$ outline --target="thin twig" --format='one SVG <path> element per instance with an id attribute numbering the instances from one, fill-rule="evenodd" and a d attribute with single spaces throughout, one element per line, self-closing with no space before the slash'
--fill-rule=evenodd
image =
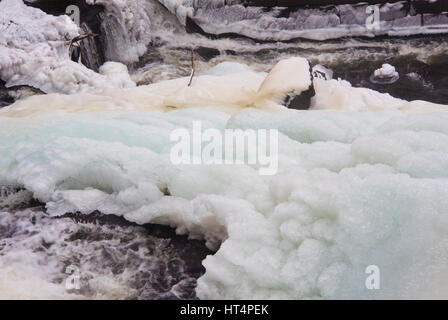
<path id="1" fill-rule="evenodd" d="M 192 70 L 190 78 L 188 85 L 189 86 L 191 85 L 195 72 L 195 62 L 194 64 L 195 57 L 193 48 L 190 48 L 191 52 L 191 58 Z"/>

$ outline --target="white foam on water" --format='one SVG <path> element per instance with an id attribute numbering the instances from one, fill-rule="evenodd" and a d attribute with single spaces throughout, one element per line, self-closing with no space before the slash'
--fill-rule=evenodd
<path id="1" fill-rule="evenodd" d="M 105 224 L 94 220 L 90 222 L 74 221 L 69 218 L 51 218 L 39 208 L 9 211 L 0 210 L 0 234 L 2 238 L 0 242 L 0 299 L 140 299 L 195 298 L 194 288 L 198 274 L 190 270 L 187 263 L 182 260 L 182 250 L 195 250 L 193 246 L 177 249 L 170 239 L 159 238 L 149 235 L 147 230 L 141 227 L 130 225 Z M 16 193 L 16 198 L 25 192 Z M 0 200 L 0 209 L 5 204 Z"/>

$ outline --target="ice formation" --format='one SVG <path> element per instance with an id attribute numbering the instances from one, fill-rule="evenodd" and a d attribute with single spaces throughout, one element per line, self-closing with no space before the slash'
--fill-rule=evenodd
<path id="1" fill-rule="evenodd" d="M 286 111 L 273 114 L 253 109 L 230 115 L 201 108 L 189 108 L 165 113 L 130 111 L 83 113 L 49 113 L 16 119 L 0 117 L 0 184 L 23 186 L 37 198 L 47 203 L 47 210 L 54 215 L 77 211 L 87 213 L 98 210 L 106 214 L 122 215 L 130 221 L 168 224 L 193 237 L 206 237 L 209 247 L 220 250 L 203 261 L 207 272 L 199 281 L 197 293 L 201 298 L 447 298 L 448 248 L 446 206 L 448 167 L 448 114 L 409 115 L 400 111 L 363 112 L 311 111 L 306 112 Z M 280 132 L 280 172 L 275 177 L 260 177 L 256 168 L 242 165 L 228 166 L 173 166 L 169 160 L 169 133 L 180 126 L 190 128 L 193 119 L 201 119 L 209 128 L 278 128 Z M 380 267 L 383 278 L 381 290 L 365 290 L 365 266 L 374 264 Z M 169 190 L 171 196 L 164 196 L 163 189 Z"/>
<path id="2" fill-rule="evenodd" d="M 199 280 L 196 292 L 200 298 L 317 298 L 448 298 L 448 246 L 448 118 L 447 107 L 422 101 L 406 101 L 365 88 L 356 88 L 346 81 L 332 78 L 330 70 L 317 66 L 313 70 L 325 76 L 311 78 L 309 60 L 295 57 L 280 61 L 269 73 L 254 71 L 244 64 L 225 62 L 195 76 L 190 87 L 186 77 L 135 87 L 124 65 L 108 61 L 97 73 L 69 60 L 65 40 L 79 34 L 78 28 L 66 17 L 53 17 L 23 5 L 22 1 L 2 0 L 0 4 L 0 76 L 8 85 L 26 84 L 40 88 L 51 94 L 28 97 L 0 110 L 0 185 L 26 189 L 25 193 L 45 203 L 49 215 L 58 216 L 68 212 L 115 214 L 133 222 L 166 224 L 193 238 L 204 238 L 215 253 L 202 261 L 207 271 Z M 328 33 L 317 25 L 330 26 L 335 17 L 331 13 L 324 22 L 316 11 L 288 18 L 277 24 L 276 9 L 259 20 L 257 8 L 246 9 L 237 5 L 224 8 L 215 1 L 215 20 L 205 11 L 191 10 L 199 2 L 165 0 L 160 2 L 177 17 L 172 16 L 156 1 L 100 1 L 107 8 L 103 25 L 108 43 L 105 56 L 127 63 L 134 62 L 146 52 L 146 45 L 165 32 L 164 41 L 172 39 L 175 45 L 188 43 L 190 36 L 174 33 L 192 17 L 208 32 L 217 32 L 208 21 L 213 21 L 223 30 L 266 39 L 288 39 L 297 35 L 318 37 L 364 33 L 364 29 L 339 27 Z M 192 121 L 201 120 L 205 128 L 224 129 L 279 129 L 279 172 L 273 176 L 259 176 L 257 165 L 174 165 L 170 160 L 170 133 L 177 128 L 192 129 Z M 31 252 L 34 244 L 46 239 L 59 243 L 70 225 L 66 220 L 57 225 L 49 219 L 51 234 L 38 234 L 30 241 L 20 241 L 21 233 L 33 232 L 33 226 L 24 218 L 23 230 L 16 230 L 18 251 L 10 250 L 0 259 L 0 297 L 4 291 L 21 298 L 33 298 L 37 287 L 43 297 L 78 298 L 55 284 L 51 272 L 62 267 L 61 260 L 40 269 L 44 256 Z M 95 275 L 99 297 L 124 297 L 128 289 L 112 277 Z M 281 104 L 288 93 L 300 94 L 312 86 L 315 91 L 309 111 L 288 110 Z M 381 290 L 369 290 L 365 288 L 366 268 L 371 264 L 381 269 Z M 36 213 L 25 211 L 15 215 L 0 211 L 0 221 L 4 224 Z M 282 24 L 300 22 L 302 18 L 313 31 L 288 29 Z M 386 65 L 377 75 L 395 75 Z M 398 4 L 383 8 L 385 14 L 398 8 Z M 345 8 L 352 18 L 361 19 L 358 13 Z M 164 28 L 147 29 L 151 22 Z M 225 21 L 234 12 L 235 21 Z"/>
<path id="3" fill-rule="evenodd" d="M 351 36 L 401 35 L 428 34 L 447 32 L 448 17 L 444 11 L 437 14 L 431 14 L 431 10 L 421 12 L 421 5 L 418 9 L 414 2 L 400 1 L 394 1 L 378 6 L 380 20 L 378 29 L 371 30 L 367 25 L 369 3 L 363 2 L 347 4 L 338 4 L 330 3 L 316 7 L 311 6 L 287 7 L 277 6 L 272 8 L 263 6 L 263 1 L 249 3 L 237 0 L 230 1 L 216 0 L 211 1 L 169 0 L 159 0 L 165 7 L 177 17 L 182 24 L 186 26 L 188 18 L 206 33 L 218 35 L 232 33 L 246 36 L 255 39 L 280 41 L 301 38 L 323 40 Z M 446 6 L 441 0 L 438 7 Z"/>
<path id="4" fill-rule="evenodd" d="M 79 35 L 79 29 L 68 16 L 50 16 L 40 10 L 25 5 L 22 0 L 1 0 L 0 7 L 0 78 L 6 81 L 6 86 L 27 85 L 38 88 L 45 92 L 73 93 L 86 91 L 96 88 L 114 88 L 131 87 L 136 85 L 128 75 L 126 66 L 121 66 L 115 61 L 115 72 L 99 74 L 78 63 L 71 61 L 69 57 L 69 46 L 70 40 Z M 102 69 L 111 70 L 112 63 Z"/>
<path id="5" fill-rule="evenodd" d="M 68 95 L 54 94 L 43 96 L 34 96 L 16 103 L 0 110 L 0 115 L 7 116 L 21 116 L 49 111 L 67 111 L 71 112 L 88 111 L 138 110 L 155 111 L 164 111 L 189 107 L 207 107 L 228 113 L 238 112 L 243 108 L 252 107 L 263 110 L 272 111 L 281 111 L 286 108 L 282 105 L 282 100 L 288 93 L 293 92 L 297 94 L 307 89 L 311 83 L 311 77 L 308 60 L 298 57 L 294 57 L 280 61 L 269 74 L 252 71 L 243 65 L 226 62 L 223 66 L 217 65 L 204 74 L 194 77 L 192 85 L 188 87 L 189 77 L 180 78 L 132 88 L 126 88 L 118 90 L 106 88 L 93 92 Z M 352 87 L 349 82 L 338 79 L 327 80 L 315 78 L 313 82 L 315 93 L 310 108 L 315 110 L 320 109 L 336 109 L 344 111 L 389 110 L 401 110 L 409 112 L 422 113 L 437 111 L 446 111 L 446 106 L 422 101 L 406 101 L 368 89 Z"/>
<path id="6" fill-rule="evenodd" d="M 394 66 L 391 65 L 386 63 L 382 65 L 382 67 L 374 71 L 374 73 L 371 78 L 371 81 L 375 83 L 383 83 L 388 84 L 396 82 L 399 78 L 399 75 Z"/>
<path id="7" fill-rule="evenodd" d="M 418 101 L 409 102 L 363 88 L 354 88 L 346 81 L 314 79 L 316 93 L 312 111 L 288 110 L 276 102 L 279 93 L 306 88 L 311 81 L 308 62 L 300 57 L 281 62 L 270 74 L 252 72 L 240 64 L 217 66 L 204 75 L 196 76 L 191 87 L 187 87 L 188 77 L 136 88 L 116 90 L 107 89 L 91 94 L 32 96 L 0 110 L 0 185 L 22 186 L 44 203 L 50 215 L 61 215 L 67 212 L 89 213 L 97 210 L 105 214 L 121 215 L 131 222 L 166 224 L 193 238 L 205 238 L 209 247 L 218 251 L 204 260 L 206 274 L 199 279 L 196 291 L 200 298 L 447 298 L 448 220 L 446 216 L 448 185 L 448 113 L 442 112 L 446 107 Z M 279 172 L 274 176 L 259 176 L 257 165 L 173 165 L 170 161 L 170 131 L 182 127 L 191 130 L 193 120 L 201 120 L 206 128 L 279 129 Z M 367 290 L 365 286 L 365 267 L 377 264 L 382 274 L 381 290 Z M 308 71 L 297 76 L 294 88 L 284 81 L 291 69 Z M 404 111 L 424 113 L 416 116 Z M 27 279 L 33 283 L 42 279 Z"/>
<path id="8" fill-rule="evenodd" d="M 381 68 L 376 70 L 375 69 L 374 75 L 377 77 L 392 77 L 398 75 L 398 74 L 393 66 L 389 64 L 383 64 Z"/>
<path id="9" fill-rule="evenodd" d="M 329 69 L 322 65 L 318 64 L 312 67 L 312 74 L 313 78 L 318 78 L 327 80 L 331 80 L 333 77 L 333 70 Z"/>

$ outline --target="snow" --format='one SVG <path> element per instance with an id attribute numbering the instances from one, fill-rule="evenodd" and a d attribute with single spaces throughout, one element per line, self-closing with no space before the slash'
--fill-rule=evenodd
<path id="1" fill-rule="evenodd" d="M 2 0 L 0 5 L 0 77 L 6 82 L 6 86 L 29 85 L 38 88 L 47 93 L 57 92 L 70 94 L 72 93 L 89 91 L 95 88 L 131 87 L 136 85 L 130 79 L 125 66 L 119 66 L 115 63 L 115 72 L 109 76 L 96 73 L 82 65 L 71 61 L 68 54 L 70 40 L 79 35 L 79 28 L 66 16 L 54 16 L 48 15 L 38 9 L 26 6 L 22 0 Z"/>
<path id="2" fill-rule="evenodd" d="M 308 90 L 312 83 L 312 79 L 311 75 L 309 62 L 305 59 L 300 57 L 293 57 L 291 58 L 282 60 L 275 65 L 265 79 L 259 88 L 257 93 L 258 95 L 258 99 L 275 99 L 277 96 L 277 102 L 281 102 L 285 95 L 290 94 L 299 94 L 304 91 Z"/>
<path id="3" fill-rule="evenodd" d="M 198 75 L 188 88 L 188 77 L 130 89 L 105 89 L 88 94 L 32 96 L 0 110 L 0 185 L 23 186 L 46 205 L 48 213 L 57 216 L 69 212 L 116 214 L 138 224 L 151 223 L 166 224 L 193 238 L 204 238 L 209 248 L 219 251 L 203 260 L 207 272 L 198 280 L 197 295 L 202 299 L 293 298 L 357 298 L 446 298 L 448 263 L 448 220 L 446 214 L 448 187 L 448 114 L 445 106 L 419 101 L 408 102 L 364 88 L 354 88 L 346 81 L 314 78 L 315 95 L 311 111 L 288 110 L 277 103 L 278 96 L 290 90 L 304 90 L 311 82 L 308 62 L 300 57 L 279 62 L 268 75 L 251 71 L 238 64 L 217 65 L 208 75 Z M 259 176 L 257 165 L 175 165 L 170 160 L 170 133 L 179 127 L 192 131 L 193 121 L 202 120 L 204 128 L 227 129 L 279 129 L 278 173 L 273 176 Z M 383 276 L 380 290 L 365 290 L 365 269 L 369 264 L 378 266 Z M 110 75 L 117 68 L 108 64 L 103 72 Z M 293 69 L 296 82 L 284 81 Z"/>
<path id="4" fill-rule="evenodd" d="M 79 112 L 126 110 L 164 111 L 194 107 L 206 107 L 230 114 L 237 112 L 250 107 L 273 112 L 286 110 L 282 103 L 285 94 L 292 92 L 300 93 L 309 87 L 311 80 L 308 62 L 299 56 L 280 61 L 269 74 L 252 71 L 237 64 L 226 63 L 216 66 L 204 74 L 195 76 L 190 87 L 188 86 L 189 76 L 138 87 L 118 89 L 102 88 L 92 91 L 70 95 L 54 94 L 42 96 L 32 96 L 0 110 L 0 115 L 11 117 L 22 116 L 39 113 L 60 111 Z M 407 101 L 368 89 L 352 87 L 350 83 L 343 80 L 314 78 L 313 83 L 316 94 L 312 99 L 311 110 L 332 109 L 344 111 L 389 110 L 400 110 L 413 113 L 424 113 L 446 111 L 447 106 L 421 101 Z M 116 64 L 109 64 L 103 70 L 108 79 L 113 79 L 118 83 L 129 83 L 124 67 Z"/>
<path id="5" fill-rule="evenodd" d="M 287 110 L 275 113 L 250 109 L 230 115 L 210 109 L 187 108 L 168 112 L 117 111 L 86 113 L 47 113 L 21 118 L 0 118 L 0 185 L 24 185 L 38 199 L 47 203 L 47 211 L 53 215 L 76 211 L 87 213 L 98 210 L 106 214 L 116 214 L 138 223 L 160 223 L 177 227 L 178 233 L 187 233 L 194 238 L 205 238 L 209 247 L 220 250 L 204 261 L 207 273 L 198 281 L 197 293 L 200 298 L 445 298 L 448 249 L 446 208 L 448 187 L 448 115 L 444 113 L 413 115 L 399 111 L 355 112 Z M 280 131 L 278 175 L 270 177 L 258 175 L 257 167 L 242 165 L 174 165 L 169 161 L 170 131 L 181 126 L 191 130 L 192 120 L 202 119 L 208 128 L 276 128 Z M 381 290 L 366 290 L 364 269 L 371 264 L 380 266 L 383 277 Z M 169 189 L 171 196 L 165 196 L 161 190 Z"/>
<path id="6" fill-rule="evenodd" d="M 381 68 L 376 70 L 375 69 L 374 75 L 377 77 L 393 77 L 398 75 L 398 74 L 393 66 L 389 64 L 383 64 Z"/>
<path id="7" fill-rule="evenodd" d="M 241 72 L 250 72 L 251 70 L 247 65 L 240 63 L 228 61 L 227 61 L 220 63 L 204 72 L 203 74 L 206 75 L 222 76 Z"/>
<path id="8" fill-rule="evenodd" d="M 196 291 L 201 299 L 271 299 L 278 298 L 305 299 L 332 299 L 447 298 L 448 248 L 448 114 L 445 106 L 421 101 L 407 101 L 364 88 L 354 88 L 346 80 L 311 78 L 309 62 L 299 56 L 280 61 L 268 74 L 253 71 L 245 65 L 226 62 L 194 77 L 189 87 L 189 76 L 135 88 L 124 65 L 109 61 L 96 73 L 68 59 L 65 35 L 74 36 L 80 31 L 67 17 L 51 17 L 18 1 L 2 0 L 0 4 L 0 26 L 10 31 L 0 33 L 0 75 L 9 84 L 29 84 L 54 93 L 26 98 L 0 110 L 0 186 L 24 187 L 37 199 L 45 203 L 49 215 L 58 216 L 68 212 L 116 214 L 136 223 L 156 223 L 170 225 L 179 233 L 206 240 L 208 247 L 218 251 L 203 261 L 207 273 L 199 279 Z M 179 127 L 191 130 L 194 120 L 201 120 L 205 128 L 224 129 L 279 129 L 279 172 L 273 176 L 259 176 L 257 165 L 174 165 L 170 160 L 170 133 Z M 34 298 L 31 292 L 18 291 L 19 285 L 34 291 L 40 287 L 44 297 L 75 298 L 51 281 L 49 273 L 61 266 L 53 265 L 43 271 L 37 258 L 26 247 L 0 258 L 0 290 L 21 298 Z M 133 29 L 129 37 L 108 48 L 108 53 L 129 61 L 137 59 L 145 50 L 144 28 L 147 10 L 136 11 L 135 2 L 113 1 L 108 8 L 116 19 L 111 30 L 123 25 L 123 35 Z M 281 98 L 291 91 L 299 93 L 309 88 L 312 82 L 316 92 L 310 111 L 287 110 L 281 103 Z M 365 268 L 374 264 L 382 270 L 381 290 L 367 290 L 365 286 Z M 105 294 L 119 295 L 125 288 L 100 278 Z M 190 13 L 183 8 L 184 1 L 164 1 L 166 6 L 182 17 Z M 378 76 L 394 74 L 390 66 L 378 72 Z M 57 239 L 65 226 L 61 223 L 52 235 Z M 317 23 L 318 19 L 311 14 L 308 23 Z M 0 213 L 0 219 L 11 219 L 10 215 Z"/>
<path id="9" fill-rule="evenodd" d="M 371 81 L 375 83 L 385 83 L 387 84 L 395 82 L 399 79 L 399 75 L 397 71 L 396 73 L 395 67 L 387 63 L 382 65 L 382 67 L 374 71 L 374 73 L 371 78 Z"/>

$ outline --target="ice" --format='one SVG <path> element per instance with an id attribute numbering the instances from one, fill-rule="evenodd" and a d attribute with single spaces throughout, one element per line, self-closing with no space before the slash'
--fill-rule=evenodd
<path id="1" fill-rule="evenodd" d="M 261 85 L 258 90 L 258 99 L 265 99 L 267 98 L 271 100 L 277 98 L 277 102 L 280 102 L 285 95 L 289 94 L 298 95 L 302 92 L 308 90 L 312 83 L 311 69 L 308 61 L 301 57 L 293 57 L 291 58 L 282 60 L 274 66 Z"/>
<path id="2" fill-rule="evenodd" d="M 6 86 L 25 85 L 36 87 L 47 93 L 58 92 L 67 94 L 87 91 L 97 88 L 119 88 L 135 86 L 127 74 L 127 67 L 114 62 L 115 72 L 109 75 L 98 74 L 82 65 L 71 61 L 69 57 L 69 46 L 70 40 L 79 35 L 80 30 L 68 16 L 51 16 L 38 9 L 26 6 L 22 0 L 2 0 L 0 6 L 0 78 L 6 81 Z M 103 67 L 103 70 L 111 69 L 112 64 Z"/>
<path id="3" fill-rule="evenodd" d="M 407 35 L 440 33 L 446 31 L 446 15 L 442 13 L 437 15 L 425 15 L 425 24 L 420 18 L 414 11 L 414 7 L 407 11 L 404 1 L 383 4 L 380 9 L 381 23 L 381 29 L 372 31 L 366 27 L 366 10 L 369 4 L 361 1 L 355 4 L 339 4 L 310 8 L 306 7 L 288 8 L 283 7 L 265 8 L 258 6 L 251 6 L 243 1 L 221 1 L 159 0 L 179 21 L 184 26 L 188 17 L 205 32 L 218 35 L 232 33 L 259 40 L 282 41 L 300 38 L 319 40 L 324 40 L 352 36 L 363 36 L 372 37 L 380 35 Z"/>
<path id="4" fill-rule="evenodd" d="M 268 112 L 250 108 L 230 115 L 208 108 L 188 108 L 168 112 L 120 111 L 72 113 L 50 112 L 23 118 L 0 117 L 0 185 L 22 185 L 46 205 L 49 213 L 55 215 L 76 211 L 87 213 L 98 210 L 106 214 L 116 214 L 138 223 L 160 223 L 170 225 L 193 238 L 205 238 L 209 247 L 219 251 L 205 259 L 206 274 L 198 281 L 197 293 L 200 298 L 366 298 L 447 298 L 446 281 L 448 249 L 446 209 L 448 189 L 448 115 L 444 113 L 414 115 L 399 111 L 341 112 L 328 110 Z M 274 176 L 260 176 L 255 167 L 243 165 L 174 165 L 169 161 L 170 131 L 181 126 L 191 130 L 192 120 L 203 119 L 208 128 L 276 128 L 280 131 L 279 150 L 279 172 Z M 366 290 L 365 267 L 376 264 L 381 270 L 381 290 Z"/>
<path id="5" fill-rule="evenodd" d="M 398 75 L 398 74 L 393 66 L 389 64 L 383 64 L 381 68 L 376 70 L 375 69 L 374 75 L 377 77 L 392 77 Z"/>
<path id="6" fill-rule="evenodd" d="M 107 81 L 118 88 L 124 88 L 135 87 L 135 84 L 130 77 L 128 72 L 128 68 L 123 64 L 116 62 L 109 61 L 103 64 L 99 69 L 99 74 L 106 76 Z"/>
<path id="7" fill-rule="evenodd" d="M 325 67 L 325 66 L 318 64 L 312 67 L 312 74 L 314 78 L 319 78 L 327 80 L 331 80 L 333 77 L 333 70 L 330 69 Z"/>
<path id="8" fill-rule="evenodd" d="M 387 84 L 396 82 L 399 78 L 399 75 L 397 71 L 396 73 L 395 67 L 387 63 L 382 65 L 382 67 L 374 71 L 374 73 L 371 78 L 371 81 L 375 83 L 385 83 Z"/>
<path id="9" fill-rule="evenodd" d="M 135 88 L 124 65 L 114 62 L 105 63 L 98 74 L 69 60 L 66 41 L 79 34 L 78 28 L 65 16 L 53 17 L 23 5 L 22 1 L 4 0 L 0 3 L 0 75 L 9 85 L 28 84 L 53 94 L 25 98 L 0 111 L 0 204 L 7 207 L 20 204 L 32 197 L 44 203 L 49 216 L 60 216 L 68 212 L 114 214 L 133 222 L 165 224 L 190 237 L 205 239 L 208 247 L 217 252 L 203 261 L 207 273 L 198 281 L 197 296 L 203 299 L 288 298 L 292 299 L 325 298 L 336 299 L 447 298 L 448 246 L 448 115 L 444 106 L 421 101 L 407 101 L 364 88 L 354 88 L 345 80 L 311 78 L 309 62 L 299 56 L 280 61 L 269 74 L 257 72 L 244 65 L 226 62 L 194 77 L 190 87 L 188 76 Z M 227 14 L 214 13 L 217 20 L 211 20 L 209 12 L 192 11 L 192 1 L 160 1 L 177 16 L 169 19 L 163 8 L 154 1 L 102 1 L 96 3 L 106 5 L 106 17 L 102 26 L 107 38 L 106 56 L 127 63 L 137 61 L 146 51 L 146 45 L 166 31 L 163 40 L 187 44 L 185 33 L 175 36 L 180 25 L 193 15 L 207 32 L 234 32 L 262 39 L 289 39 L 299 36 L 321 39 L 350 34 L 365 34 L 365 27 L 325 29 L 340 19 L 332 13 L 324 19 L 314 10 L 278 22 L 275 10 L 261 17 L 261 8 L 225 7 L 220 0 L 212 4 Z M 55 244 L 48 252 L 59 257 L 85 254 L 92 249 L 89 242 L 80 247 L 64 246 L 68 230 L 74 226 L 66 220 L 43 219 L 50 227 L 37 230 L 28 217 L 36 214 L 30 210 L 14 214 L 0 211 L 0 227 L 11 226 L 16 218 L 22 227 L 8 244 L 8 248 L 0 258 L 0 296 L 24 298 L 80 298 L 66 291 L 59 277 L 66 261 L 52 260 L 38 250 L 44 240 Z M 204 127 L 218 129 L 279 129 L 279 172 L 273 176 L 259 176 L 257 165 L 174 165 L 170 160 L 170 133 L 177 128 L 192 130 L 193 120 L 203 120 Z M 134 272 L 122 273 L 123 278 L 109 276 L 98 264 L 99 255 L 93 254 L 95 268 L 89 283 L 103 298 L 129 297 L 128 277 Z M 285 94 L 306 91 L 313 83 L 316 93 L 309 111 L 287 110 L 281 103 Z M 381 290 L 367 290 L 365 268 L 370 265 L 378 266 L 381 273 Z M 361 11 L 355 10 L 349 14 L 362 21 Z M 395 74 L 387 66 L 378 75 Z M 10 196 L 9 189 L 27 189 Z M 295 29 L 296 23 L 311 30 Z M 151 260 L 141 268 L 150 270 Z"/>
<path id="10" fill-rule="evenodd" d="M 339 79 L 333 79 L 328 81 L 323 79 L 315 78 L 313 83 L 316 94 L 313 98 L 312 105 L 312 109 L 337 109 L 343 111 L 389 110 L 400 110 L 415 113 L 427 113 L 437 111 L 447 111 L 446 106 L 418 100 L 409 102 L 401 99 L 395 98 L 388 94 L 384 94 L 370 89 L 354 87 L 347 81 Z"/>
<path id="11" fill-rule="evenodd" d="M 292 57 L 281 61 L 273 67 L 269 74 L 252 71 L 248 68 L 226 62 L 213 68 L 207 73 L 195 76 L 192 81 L 192 85 L 188 87 L 189 77 L 179 78 L 133 88 L 114 89 L 104 88 L 86 93 L 79 93 L 71 95 L 54 94 L 41 96 L 32 96 L 0 110 L 0 115 L 12 117 L 44 112 L 65 111 L 71 112 L 90 111 L 137 110 L 156 111 L 163 111 L 193 107 L 207 107 L 230 114 L 252 107 L 262 110 L 275 111 L 284 111 L 283 100 L 286 95 L 292 92 L 297 94 L 310 87 L 311 77 L 308 60 L 298 57 Z M 422 101 L 406 101 L 368 89 L 352 87 L 349 82 L 338 79 L 327 80 L 316 78 L 312 81 L 316 93 L 312 100 L 311 109 L 335 109 L 343 111 L 400 110 L 416 113 L 425 113 L 437 111 L 446 111 L 446 106 Z M 109 81 L 125 85 L 131 85 L 125 71 L 125 67 L 118 64 L 110 64 L 102 69 Z"/>
<path id="12" fill-rule="evenodd" d="M 155 223 L 173 226 L 178 233 L 205 240 L 208 247 L 216 251 L 202 262 L 207 271 L 198 281 L 196 292 L 201 299 L 288 298 L 292 299 L 325 298 L 336 299 L 447 298 L 448 246 L 446 208 L 448 204 L 448 121 L 447 107 L 420 101 L 405 101 L 366 88 L 355 88 L 344 80 L 311 78 L 309 62 L 303 58 L 295 57 L 280 61 L 268 75 L 253 71 L 241 65 L 228 63 L 216 66 L 206 74 L 196 76 L 188 87 L 188 77 L 127 89 L 102 89 L 95 92 L 70 95 L 52 94 L 27 98 L 0 110 L 0 186 L 24 187 L 38 200 L 45 203 L 48 214 L 58 216 L 68 212 L 115 214 L 138 224 Z M 175 165 L 170 160 L 170 134 L 175 129 L 184 128 L 191 132 L 194 121 L 203 120 L 203 128 L 228 129 L 275 129 L 279 131 L 278 154 L 278 172 L 272 176 L 259 176 L 257 165 Z M 287 92 L 300 92 L 308 88 L 312 80 L 316 93 L 309 111 L 290 110 L 280 105 L 279 98 Z M 365 287 L 366 266 L 376 265 L 381 272 L 381 290 L 370 290 Z M 103 74 L 124 82 L 124 69 L 120 65 L 108 64 L 101 69 Z M 30 282 L 49 281 L 46 274 Z"/>

